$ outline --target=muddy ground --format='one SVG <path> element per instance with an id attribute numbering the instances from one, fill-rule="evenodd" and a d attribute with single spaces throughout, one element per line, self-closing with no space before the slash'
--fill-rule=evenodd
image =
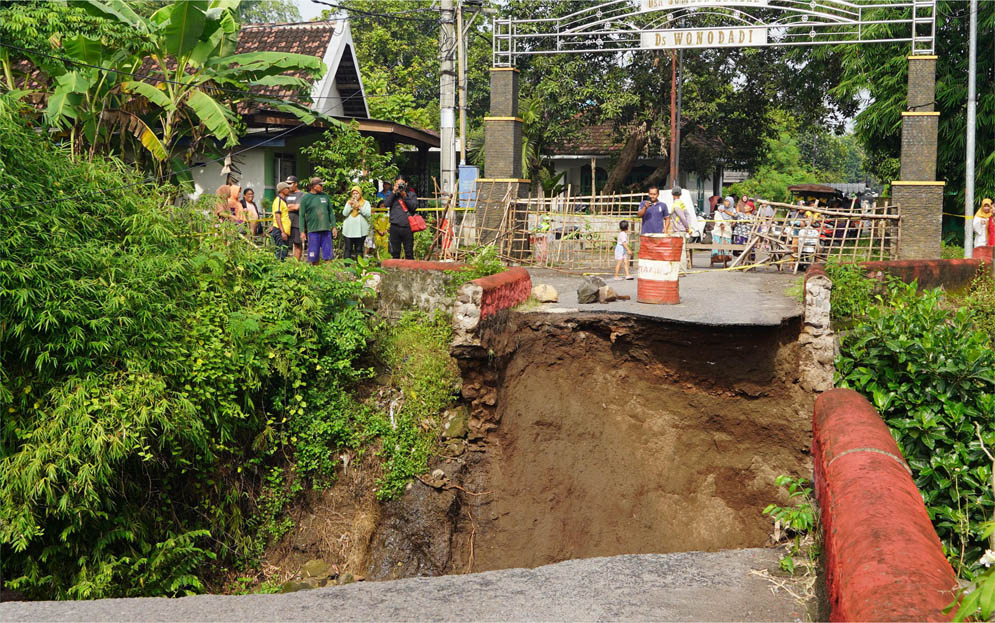
<path id="1" fill-rule="evenodd" d="M 310 508 L 301 510 L 294 530 L 266 559 L 284 577 L 312 557 L 334 563 L 337 571 L 372 580 L 543 565 L 576 558 L 765 546 L 772 524 L 760 511 L 781 496 L 772 481 L 779 474 L 809 475 L 811 397 L 797 386 L 799 320 L 772 327 L 707 327 L 608 314 L 571 315 L 512 313 L 503 329 L 485 337 L 483 348 L 458 352 L 471 424 L 468 439 L 450 442 L 436 465 L 397 500 L 381 504 L 373 499 L 374 477 L 361 461 L 349 467 L 335 488 L 314 498 Z"/>

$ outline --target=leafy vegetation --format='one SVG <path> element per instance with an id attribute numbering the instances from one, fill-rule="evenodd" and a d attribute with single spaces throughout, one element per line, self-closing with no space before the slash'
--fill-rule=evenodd
<path id="1" fill-rule="evenodd" d="M 315 168 L 315 174 L 323 179 L 325 191 L 331 196 L 333 206 L 338 212 L 335 217 L 341 222 L 341 211 L 349 197 L 349 188 L 354 185 L 353 179 L 360 177 L 358 184 L 362 188 L 364 198 L 370 202 L 373 208 L 376 203 L 376 190 L 371 180 L 378 179 L 392 181 L 398 173 L 398 169 L 394 162 L 395 153 L 389 152 L 381 154 L 375 138 L 371 136 L 362 136 L 358 130 L 358 123 L 353 120 L 350 124 L 332 128 L 325 132 L 319 139 L 303 150 Z M 361 165 L 362 171 L 356 169 Z"/>
<path id="2" fill-rule="evenodd" d="M 844 45 L 830 47 L 825 52 L 839 58 L 839 75 L 829 92 L 833 95 L 851 97 L 865 95 L 869 104 L 856 116 L 855 133 L 868 153 L 868 169 L 880 180 L 887 181 L 898 179 L 901 144 L 901 113 L 906 112 L 908 64 L 906 44 L 897 43 L 868 46 Z M 963 213 L 965 181 L 965 158 L 967 85 L 968 66 L 969 4 L 953 0 L 940 0 L 935 4 L 938 17 L 936 24 L 936 87 L 935 110 L 939 112 L 939 139 L 937 145 L 937 168 L 950 190 L 944 196 L 945 212 Z M 981 35 L 978 42 L 977 65 L 978 102 L 977 106 L 976 197 L 992 196 L 995 192 L 995 90 L 981 86 L 990 83 L 995 72 L 995 56 L 992 52 L 992 40 Z M 978 34 L 995 32 L 995 2 L 978 2 Z M 864 34 L 894 34 L 897 25 L 877 24 Z M 953 217 L 957 222 L 953 230 L 962 241 L 963 221 Z"/>
<path id="3" fill-rule="evenodd" d="M 942 290 L 917 291 L 916 285 L 890 279 L 882 285 L 862 285 L 863 291 L 879 287 L 872 300 L 865 296 L 855 297 L 848 307 L 861 319 L 841 337 L 841 351 L 836 363 L 839 386 L 852 388 L 867 396 L 889 426 L 912 471 L 934 525 L 956 570 L 969 578 L 978 572 L 980 560 L 985 549 L 984 526 L 995 510 L 992 484 L 992 465 L 984 448 L 995 448 L 995 350 L 986 326 L 991 316 L 980 313 L 992 285 L 976 286 L 971 296 L 977 296 L 970 305 L 954 309 L 944 304 Z M 834 287 L 833 302 L 836 306 L 838 288 Z"/>
<path id="4" fill-rule="evenodd" d="M 233 147 L 244 130 L 233 106 L 249 98 L 263 102 L 275 110 L 292 113 L 309 124 L 316 116 L 303 105 L 250 94 L 251 86 L 279 86 L 305 93 L 311 87 L 307 79 L 320 78 L 325 68 L 319 59 L 308 55 L 271 52 L 236 53 L 239 28 L 239 0 L 193 0 L 165 3 L 148 15 L 139 14 L 127 2 L 88 0 L 78 3 L 88 16 L 84 18 L 76 7 L 54 10 L 74 17 L 46 41 L 36 39 L 1 57 L 8 85 L 17 84 L 16 70 L 40 68 L 47 98 L 44 120 L 46 128 L 63 132 L 75 154 L 115 154 L 122 158 L 144 153 L 147 169 L 162 175 L 169 171 L 180 173 L 180 182 L 191 180 L 185 170 L 197 152 Z M 15 25 L 8 29 L 22 40 L 40 28 L 26 24 L 24 13 L 37 14 L 43 10 L 33 3 L 23 8 L 16 2 L 3 10 Z M 123 33 L 128 33 L 138 43 L 117 45 Z M 17 64 L 18 59 L 30 62 L 25 67 Z"/>
<path id="5" fill-rule="evenodd" d="M 990 621 L 995 610 L 995 569 L 990 568 L 995 564 L 995 518 L 982 526 L 982 537 L 989 540 L 990 549 L 986 550 L 980 561 L 988 570 L 977 576 L 969 585 L 958 592 L 958 598 L 943 610 L 948 613 L 955 610 L 952 620 L 958 622 L 968 620 Z M 995 489 L 995 480 L 991 485 Z"/>
<path id="6" fill-rule="evenodd" d="M 867 277 L 865 269 L 858 264 L 832 261 L 825 265 L 826 272 L 833 284 L 831 299 L 831 315 L 833 320 L 837 321 L 845 319 L 852 320 L 863 319 L 871 308 L 882 301 L 875 298 L 880 288 L 880 282 Z"/>
<path id="7" fill-rule="evenodd" d="M 504 271 L 506 267 L 498 256 L 496 246 L 492 244 L 477 247 L 469 250 L 464 261 L 465 269 L 447 271 L 445 285 L 446 293 L 451 296 L 455 295 L 462 285 L 474 280 Z"/>
<path id="8" fill-rule="evenodd" d="M 140 595 L 172 595 L 204 589 L 206 563 L 245 565 L 259 553 L 255 535 L 271 514 L 256 493 L 273 479 L 273 469 L 301 457 L 294 476 L 302 483 L 330 478 L 330 466 L 320 458 L 329 445 L 358 443 L 347 427 L 325 424 L 334 415 L 346 420 L 356 415 L 343 393 L 368 372 L 358 362 L 372 334 L 365 314 L 356 303 L 362 291 L 361 282 L 295 262 L 277 262 L 272 255 L 239 243 L 235 233 L 205 220 L 197 209 L 163 206 L 164 189 L 142 183 L 118 162 L 73 162 L 66 151 L 20 125 L 8 99 L 0 99 L 0 167 L 2 242 L 0 289 L 2 355 L 0 487 L 2 570 L 7 586 L 35 597 L 86 598 Z M 88 188 L 118 189 L 77 199 L 72 192 Z"/>
<path id="9" fill-rule="evenodd" d="M 804 552 L 811 564 L 820 552 L 813 534 L 816 529 L 816 512 L 812 497 L 812 487 L 807 479 L 781 475 L 774 480 L 776 485 L 786 490 L 789 500 L 794 502 L 793 506 L 782 507 L 771 503 L 762 512 L 775 520 L 775 534 L 779 534 L 782 529 L 785 536 L 791 537 L 792 541 L 785 556 L 780 559 L 780 568 L 793 576 L 795 572 L 795 556 Z"/>

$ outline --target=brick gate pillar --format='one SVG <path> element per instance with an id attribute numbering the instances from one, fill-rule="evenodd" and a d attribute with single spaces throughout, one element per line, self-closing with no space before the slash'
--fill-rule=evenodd
<path id="1" fill-rule="evenodd" d="M 937 146 L 939 112 L 934 112 L 935 90 L 935 68 L 937 56 L 914 55 L 909 57 L 907 111 L 902 113 L 901 180 L 892 182 L 892 200 L 901 206 L 901 242 L 899 252 L 900 259 L 931 259 L 940 257 L 941 248 L 943 192 L 945 182 L 936 180 Z"/>
<path id="2" fill-rule="evenodd" d="M 527 196 L 529 179 L 522 179 L 522 149 L 523 121 L 518 116 L 519 84 L 519 70 L 512 67 L 492 67 L 490 71 L 490 116 L 485 117 L 484 177 L 478 179 L 478 187 L 491 199 L 485 201 L 478 190 L 478 206 L 476 214 L 481 243 L 488 243 L 494 240 L 504 216 L 504 207 L 499 203 L 511 185 L 513 198 Z"/>

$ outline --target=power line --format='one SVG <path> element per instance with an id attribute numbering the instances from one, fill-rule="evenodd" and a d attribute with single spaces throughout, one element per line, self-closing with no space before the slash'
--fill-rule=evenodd
<path id="1" fill-rule="evenodd" d="M 329 2 L 322 0 L 311 0 L 312 3 L 330 7 L 337 10 L 355 14 L 366 17 L 371 17 L 383 19 L 391 19 L 403 15 L 407 15 L 415 13 L 436 12 L 436 9 L 425 7 L 390 13 L 380 13 L 368 11 Z M 441 19 L 411 18 L 410 21 L 415 21 L 437 25 L 441 24 Z"/>

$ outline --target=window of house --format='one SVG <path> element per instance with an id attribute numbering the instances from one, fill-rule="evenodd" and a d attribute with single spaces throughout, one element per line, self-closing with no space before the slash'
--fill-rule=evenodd
<path id="1" fill-rule="evenodd" d="M 274 156 L 274 167 L 275 179 L 273 183 L 274 187 L 280 182 L 285 180 L 292 175 L 296 175 L 296 158 L 294 154 L 282 153 L 276 153 Z"/>
<path id="2" fill-rule="evenodd" d="M 581 195 L 590 195 L 592 190 L 591 179 L 591 172 L 589 164 L 581 167 Z M 608 173 L 603 167 L 596 167 L 595 173 L 596 185 L 596 191 L 600 192 L 607 181 Z"/>

